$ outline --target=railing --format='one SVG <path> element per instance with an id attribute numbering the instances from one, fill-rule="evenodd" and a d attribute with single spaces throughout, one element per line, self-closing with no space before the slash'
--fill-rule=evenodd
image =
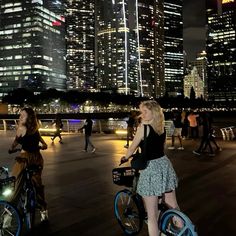
<path id="1" fill-rule="evenodd" d="M 118 119 L 109 118 L 111 119 L 94 119 L 93 128 L 93 132 L 103 133 L 115 133 L 115 130 L 120 129 L 126 129 L 127 125 L 126 120 L 117 118 Z M 63 132 L 74 133 L 78 131 L 78 129 L 82 127 L 84 123 L 85 119 L 62 119 L 63 127 Z M 0 130 L 4 131 L 11 130 L 15 130 L 17 125 L 17 120 L 15 119 L 0 119 Z M 39 121 L 41 129 L 40 130 L 44 133 L 49 133 L 54 132 L 55 128 L 53 125 L 54 119 L 41 119 Z"/>
<path id="2" fill-rule="evenodd" d="M 223 138 L 223 140 L 229 140 L 227 141 L 231 140 L 234 140 L 235 137 L 236 127 L 232 126 L 228 127 L 222 128 L 220 130 L 222 134 Z"/>

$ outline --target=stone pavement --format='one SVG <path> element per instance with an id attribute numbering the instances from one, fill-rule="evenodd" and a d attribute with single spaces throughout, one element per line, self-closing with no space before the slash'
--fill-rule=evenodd
<path id="1" fill-rule="evenodd" d="M 50 222 L 48 225 L 43 225 L 37 224 L 34 232 L 29 235 L 86 236 L 122 236 L 123 234 L 114 218 L 113 209 L 113 201 L 115 193 L 123 188 L 113 184 L 111 172 L 113 168 L 117 167 L 121 156 L 124 154 L 125 150 L 123 147 L 126 142 L 113 135 L 94 134 L 91 138 L 97 149 L 95 153 L 86 153 L 82 152 L 84 141 L 83 134 L 63 135 L 63 144 L 58 143 L 57 139 L 53 145 L 49 137 L 44 137 L 49 146 L 48 150 L 42 152 L 45 161 L 45 165 L 43 178 L 46 188 L 46 196 L 48 201 Z M 199 145 L 199 140 L 184 140 L 185 151 L 177 151 L 165 150 L 173 164 L 179 178 L 179 187 L 177 190 L 177 198 L 182 211 L 186 213 L 196 225 L 200 236 L 213 236 L 236 235 L 235 213 L 236 209 L 236 141 L 218 141 L 223 150 L 214 157 L 209 157 L 205 154 L 199 157 L 192 154 L 192 151 Z M 7 166 L 10 168 L 14 162 L 14 156 L 17 154 L 8 155 L 7 151 L 13 139 L 13 133 L 9 132 L 5 133 L 0 131 L 0 166 Z M 145 225 L 140 236 L 146 236 L 148 232 Z M 170 145 L 170 140 L 167 140 L 167 146 Z"/>

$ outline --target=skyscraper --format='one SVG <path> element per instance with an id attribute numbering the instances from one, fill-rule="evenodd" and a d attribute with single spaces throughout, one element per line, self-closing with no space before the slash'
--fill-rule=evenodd
<path id="1" fill-rule="evenodd" d="M 97 8 L 96 12 L 97 24 L 97 46 L 98 74 L 97 85 L 100 90 L 111 90 L 127 94 L 131 91 L 129 89 L 128 72 L 129 55 L 128 44 L 128 35 L 129 31 L 128 20 L 128 0 L 114 0 L 110 1 L 106 0 L 98 0 L 96 6 Z"/>
<path id="2" fill-rule="evenodd" d="M 95 41 L 94 43 L 95 35 L 95 0 L 90 0 L 86 1 L 80 0 L 67 0 L 66 5 L 67 5 L 66 16 L 66 32 L 67 54 L 67 72 L 68 80 L 67 85 L 68 89 L 77 89 L 81 91 L 90 91 L 94 89 L 95 85 Z"/>
<path id="3" fill-rule="evenodd" d="M 140 84 L 141 88 L 141 94 L 148 96 L 159 97 L 163 95 L 165 91 L 164 76 L 164 10 L 163 1 L 155 0 L 136 0 L 136 29 L 138 37 L 138 48 L 140 64 L 139 65 L 141 72 L 140 80 L 142 84 Z"/>
<path id="4" fill-rule="evenodd" d="M 236 0 L 206 0 L 207 6 L 207 43 L 206 48 L 208 64 L 207 68 L 208 80 L 208 92 L 209 100 L 223 101 L 224 100 L 232 100 L 236 98 L 236 46 L 235 48 L 236 42 Z"/>
<path id="5" fill-rule="evenodd" d="M 164 26 L 164 38 L 165 52 L 164 56 L 165 60 L 165 85 L 166 91 L 170 95 L 176 96 L 181 94 L 183 89 L 184 66 L 183 39 L 183 14 L 182 16 L 183 0 L 164 0 L 164 17 L 165 21 Z"/>
<path id="6" fill-rule="evenodd" d="M 116 0 L 110 1 L 102 0 L 97 3 L 97 13 L 98 29 L 97 36 L 98 48 L 97 53 L 98 57 L 98 88 L 106 90 L 115 90 L 119 92 L 128 94 L 133 93 L 137 95 L 141 95 L 158 97 L 164 94 L 164 26 L 163 5 L 163 1 L 153 0 L 146 1 L 142 0 L 124 0 L 120 1 Z"/>
<path id="7" fill-rule="evenodd" d="M 11 90 L 17 88 L 28 88 L 35 92 L 39 92 L 49 88 L 55 88 L 59 90 L 66 90 L 65 46 L 64 21 L 64 15 L 55 13 L 47 8 L 47 5 L 41 0 L 17 0 L 13 2 L 9 0 L 2 0 L 0 3 L 0 96 L 2 96 Z"/>

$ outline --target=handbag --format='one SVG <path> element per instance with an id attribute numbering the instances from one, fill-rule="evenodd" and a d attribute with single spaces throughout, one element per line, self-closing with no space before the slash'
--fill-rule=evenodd
<path id="1" fill-rule="evenodd" d="M 146 168 L 147 166 L 146 149 L 147 141 L 146 143 L 147 131 L 147 125 L 144 125 L 144 141 L 143 152 L 139 152 L 139 149 L 137 150 L 135 154 L 132 155 L 133 157 L 131 161 L 131 167 L 136 170 L 142 170 Z"/>

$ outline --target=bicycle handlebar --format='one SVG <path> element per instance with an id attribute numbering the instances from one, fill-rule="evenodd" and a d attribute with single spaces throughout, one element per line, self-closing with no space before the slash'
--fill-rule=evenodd
<path id="1" fill-rule="evenodd" d="M 22 148 L 17 148 L 15 149 L 9 149 L 8 152 L 10 154 L 15 153 L 22 150 Z M 40 150 L 44 150 L 46 149 L 41 146 L 39 146 L 38 149 Z"/>

